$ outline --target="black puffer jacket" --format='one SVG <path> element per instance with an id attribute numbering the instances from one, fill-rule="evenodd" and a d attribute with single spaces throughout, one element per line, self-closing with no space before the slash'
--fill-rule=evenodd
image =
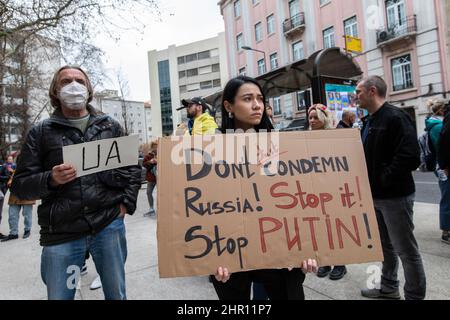
<path id="1" fill-rule="evenodd" d="M 402 197 L 410 195 L 415 192 L 415 185 L 412 174 L 412 171 L 416 170 L 420 164 L 420 151 L 418 143 L 416 130 L 411 119 L 408 114 L 399 108 L 386 103 L 377 112 L 370 116 L 363 119 L 364 125 L 362 132 L 363 133 L 367 125 L 367 121 L 370 120 L 369 132 L 364 147 L 370 183 L 372 194 L 375 199 L 381 199 Z"/>
<path id="2" fill-rule="evenodd" d="M 85 135 L 65 119 L 60 110 L 56 110 L 52 117 L 35 126 L 29 133 L 17 162 L 17 169 L 12 186 L 12 192 L 23 200 L 42 199 L 42 203 L 38 209 L 38 222 L 41 227 L 41 245 L 45 246 L 59 244 L 78 239 L 89 234 L 96 234 L 112 222 L 120 213 L 120 203 L 125 206 L 128 214 L 133 214 L 136 209 L 137 196 L 141 185 L 141 170 L 140 166 L 135 166 L 107 171 L 79 178 L 72 182 L 54 189 L 50 188 L 49 184 L 52 168 L 63 163 L 62 146 L 118 137 L 124 135 L 120 124 L 108 116 L 99 114 L 94 108 L 87 107 L 91 115 Z"/>

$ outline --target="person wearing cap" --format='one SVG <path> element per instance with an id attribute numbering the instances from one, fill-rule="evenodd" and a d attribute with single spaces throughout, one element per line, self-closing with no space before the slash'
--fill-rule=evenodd
<path id="1" fill-rule="evenodd" d="M 179 111 L 183 109 L 187 109 L 187 114 L 189 119 L 188 126 L 185 135 L 209 135 L 214 134 L 218 127 L 213 117 L 208 113 L 209 107 L 205 101 L 205 100 L 200 97 L 195 97 L 191 99 L 185 99 L 181 101 L 183 106 L 177 109 Z"/>

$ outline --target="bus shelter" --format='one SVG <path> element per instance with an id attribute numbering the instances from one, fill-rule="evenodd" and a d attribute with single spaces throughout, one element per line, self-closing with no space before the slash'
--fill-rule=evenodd
<path id="1" fill-rule="evenodd" d="M 307 125 L 307 110 L 311 104 L 321 103 L 327 106 L 338 117 L 347 108 L 357 112 L 354 93 L 356 85 L 356 81 L 361 78 L 363 72 L 358 64 L 351 55 L 336 47 L 318 51 L 307 58 L 279 68 L 259 76 L 255 79 L 261 84 L 267 99 L 302 91 L 309 92 L 304 97 L 304 116 L 293 120 L 291 124 L 284 131 L 300 130 Z M 222 91 L 220 91 L 204 98 L 213 108 L 213 112 L 219 119 L 222 99 Z"/>

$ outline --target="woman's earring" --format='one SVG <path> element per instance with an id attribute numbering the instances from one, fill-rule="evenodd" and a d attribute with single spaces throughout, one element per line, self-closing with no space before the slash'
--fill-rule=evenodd
<path id="1" fill-rule="evenodd" d="M 229 118 L 232 119 L 234 118 L 234 116 L 230 111 L 229 113 Z"/>

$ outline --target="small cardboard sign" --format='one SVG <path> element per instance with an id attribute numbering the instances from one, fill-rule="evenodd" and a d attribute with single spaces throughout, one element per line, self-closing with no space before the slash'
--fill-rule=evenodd
<path id="1" fill-rule="evenodd" d="M 359 130 L 325 130 L 312 132 L 236 134 L 209 136 L 162 138 L 159 144 L 158 181 L 158 240 L 159 274 L 163 278 L 214 274 L 219 266 L 226 267 L 232 272 L 260 269 L 299 267 L 302 261 L 309 258 L 316 259 L 321 266 L 350 264 L 383 261 L 383 256 Z"/>
<path id="2" fill-rule="evenodd" d="M 109 139 L 100 140 L 81 144 L 77 144 L 63 147 L 63 155 L 64 163 L 73 165 L 77 172 L 77 178 L 91 174 L 109 170 L 138 164 L 139 136 L 137 135 L 128 136 Z"/>

